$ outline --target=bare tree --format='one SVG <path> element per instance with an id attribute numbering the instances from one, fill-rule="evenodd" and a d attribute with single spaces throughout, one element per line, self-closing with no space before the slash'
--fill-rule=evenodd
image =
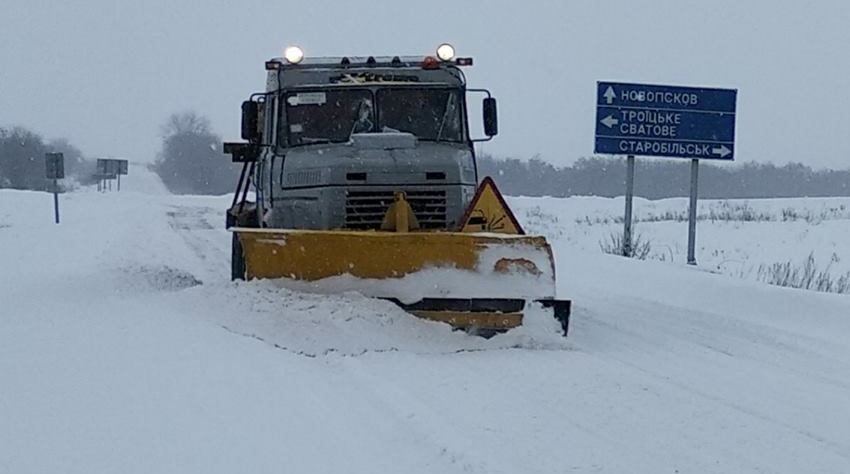
<path id="1" fill-rule="evenodd" d="M 166 138 L 177 135 L 212 135 L 210 122 L 207 118 L 199 115 L 193 111 L 185 111 L 170 115 L 164 124 L 160 128 L 162 137 Z"/>
<path id="2" fill-rule="evenodd" d="M 0 186 L 22 189 L 32 189 L 39 190 L 46 189 L 48 183 L 45 177 L 44 162 L 44 153 L 48 150 L 40 135 L 22 127 L 14 127 L 10 129 L 0 129 Z"/>
<path id="3" fill-rule="evenodd" d="M 162 147 L 154 168 L 171 192 L 187 194 L 222 194 L 232 191 L 239 171 L 220 150 L 221 138 L 212 131 L 209 120 L 191 110 L 170 115 L 161 127 L 162 139 Z"/>

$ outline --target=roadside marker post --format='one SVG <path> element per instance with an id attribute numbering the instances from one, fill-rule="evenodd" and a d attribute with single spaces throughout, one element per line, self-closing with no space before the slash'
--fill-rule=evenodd
<path id="1" fill-rule="evenodd" d="M 733 161 L 735 156 L 735 123 L 737 90 L 607 82 L 597 82 L 595 141 L 594 152 L 600 154 L 627 155 L 626 202 L 622 254 L 628 256 L 632 254 L 632 209 L 635 155 L 691 159 L 688 234 L 688 264 L 696 265 L 695 248 L 698 190 L 698 168 L 700 159 Z"/>
<path id="2" fill-rule="evenodd" d="M 59 204 L 58 195 L 59 190 L 58 181 L 60 179 L 64 179 L 64 155 L 61 153 L 45 153 L 46 178 L 52 181 L 55 223 L 60 224 Z"/>

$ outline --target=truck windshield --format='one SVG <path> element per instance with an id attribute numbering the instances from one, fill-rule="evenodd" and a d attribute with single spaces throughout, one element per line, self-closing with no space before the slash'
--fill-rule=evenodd
<path id="1" fill-rule="evenodd" d="M 346 89 L 344 90 L 328 90 L 313 92 L 299 92 L 286 94 L 286 105 L 289 145 L 346 141 L 352 133 L 368 132 L 374 130 L 374 112 L 372 92 L 364 89 Z"/>
<path id="2" fill-rule="evenodd" d="M 366 89 L 329 89 L 318 91 L 288 93 L 285 100 L 286 120 L 289 146 L 294 146 L 315 143 L 340 142 L 346 141 L 352 133 L 381 132 L 399 131 L 411 133 L 422 140 L 439 141 L 463 141 L 463 132 L 460 99 L 460 91 L 456 89 L 386 88 L 377 90 L 377 101 L 371 91 Z M 377 115 L 375 108 L 377 102 Z"/>
<path id="3" fill-rule="evenodd" d="M 378 91 L 378 106 L 379 128 L 384 131 L 393 130 L 412 133 L 422 140 L 446 141 L 462 141 L 461 117 L 459 103 L 459 91 L 455 89 L 420 89 L 398 88 L 396 89 L 382 89 Z"/>

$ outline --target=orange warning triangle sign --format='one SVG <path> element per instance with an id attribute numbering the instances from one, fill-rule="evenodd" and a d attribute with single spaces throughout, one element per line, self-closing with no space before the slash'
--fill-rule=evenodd
<path id="1" fill-rule="evenodd" d="M 461 232 L 482 232 L 524 235 L 524 231 L 507 205 L 490 176 L 484 178 L 461 221 Z"/>

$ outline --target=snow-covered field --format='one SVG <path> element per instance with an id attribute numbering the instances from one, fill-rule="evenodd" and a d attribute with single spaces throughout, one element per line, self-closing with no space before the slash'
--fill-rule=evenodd
<path id="1" fill-rule="evenodd" d="M 696 257 L 698 264 L 706 270 L 753 281 L 759 280 L 759 267 L 790 262 L 792 267 L 801 267 L 811 254 L 819 270 L 828 272 L 835 281 L 850 272 L 850 239 L 846 238 L 850 230 L 850 198 L 810 198 L 806 199 L 699 200 Z M 511 199 L 511 204 L 530 232 L 543 234 L 553 239 L 567 241 L 573 249 L 594 252 L 600 251 L 600 243 L 610 244 L 612 234 L 623 234 L 624 198 L 573 197 L 568 199 L 519 197 Z M 651 201 L 637 197 L 634 201 L 634 234 L 636 239 L 649 243 L 648 259 L 682 264 L 687 261 L 687 198 L 680 198 Z"/>
<path id="2" fill-rule="evenodd" d="M 700 221 L 698 268 L 684 266 L 685 222 L 639 222 L 637 231 L 651 239 L 656 260 L 635 261 L 602 254 L 597 243 L 619 228 L 622 200 L 511 198 L 527 230 L 548 234 L 556 252 L 559 296 L 575 301 L 570 338 L 558 338 L 553 322 L 533 314 L 528 327 L 487 340 L 449 331 L 444 325 L 414 319 L 392 305 L 353 294 L 330 296 L 287 291 L 269 282 L 229 282 L 229 236 L 222 228 L 227 198 L 172 196 L 144 168 L 132 168 L 121 193 L 74 192 L 62 196 L 62 225 L 53 225 L 50 194 L 0 190 L 0 473 L 182 472 L 339 472 L 606 473 L 850 472 L 850 296 L 779 288 L 728 275 L 764 263 L 836 255 L 835 272 L 847 270 L 850 200 L 794 200 L 747 203 L 755 211 L 780 216 L 755 222 Z M 644 219 L 686 209 L 684 200 L 636 201 L 636 216 Z M 806 217 L 781 220 L 786 207 Z M 723 204 L 704 202 L 703 213 Z"/>

